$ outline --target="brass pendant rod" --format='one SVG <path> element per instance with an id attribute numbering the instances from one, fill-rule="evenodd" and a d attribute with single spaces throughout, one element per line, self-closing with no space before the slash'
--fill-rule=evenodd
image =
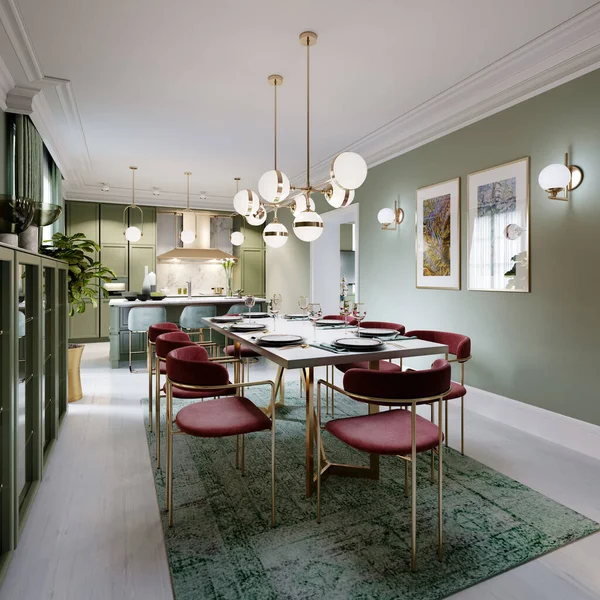
<path id="1" fill-rule="evenodd" d="M 185 172 L 184 174 L 186 175 L 187 179 L 187 212 L 190 212 L 190 178 L 191 172 Z"/>
<path id="2" fill-rule="evenodd" d="M 277 79 L 275 79 L 274 84 L 274 170 L 277 170 Z"/>
<path id="3" fill-rule="evenodd" d="M 311 44 L 309 35 L 306 37 L 307 55 L 307 127 L 307 137 L 306 135 L 307 143 L 306 155 L 307 157 L 307 166 L 306 177 L 307 187 L 310 188 L 310 46 Z"/>
<path id="4" fill-rule="evenodd" d="M 132 207 L 135 207 L 135 172 L 137 169 L 137 167 L 132 166 L 130 167 L 132 174 Z"/>

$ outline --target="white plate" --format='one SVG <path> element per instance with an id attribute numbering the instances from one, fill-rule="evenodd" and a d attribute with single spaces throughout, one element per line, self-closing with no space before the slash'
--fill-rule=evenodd
<path id="1" fill-rule="evenodd" d="M 337 325 L 340 326 L 344 326 L 344 322 L 343 320 L 331 319 L 321 319 L 317 321 L 316 320 L 316 325 L 329 326 Z"/>
<path id="2" fill-rule="evenodd" d="M 238 322 L 242 320 L 242 316 L 227 315 L 223 315 L 225 316 L 217 316 L 212 318 L 212 321 L 219 323 L 233 323 Z"/>
<path id="3" fill-rule="evenodd" d="M 292 319 L 300 319 L 307 318 L 304 314 L 300 313 L 293 313 L 291 314 L 287 314 L 286 313 L 285 318 Z"/>
<path id="4" fill-rule="evenodd" d="M 245 318 L 266 318 L 270 317 L 269 313 L 265 312 L 256 312 L 252 311 L 250 314 L 247 312 L 240 313 L 240 317 L 241 316 Z"/>
<path id="5" fill-rule="evenodd" d="M 360 335 L 366 337 L 370 337 L 389 336 L 399 334 L 397 330 L 392 329 L 374 328 L 364 328 L 360 327 Z"/>
<path id="6" fill-rule="evenodd" d="M 257 342 L 263 345 L 276 346 L 282 346 L 292 344 L 301 343 L 305 340 L 302 336 L 290 334 L 267 334 L 259 338 Z"/>
<path id="7" fill-rule="evenodd" d="M 334 341 L 333 344 L 339 347 L 357 351 L 374 350 L 381 348 L 384 344 L 378 340 L 367 338 L 341 338 Z"/>
<path id="8" fill-rule="evenodd" d="M 231 331 L 257 331 L 265 329 L 265 325 L 260 323 L 256 323 L 249 321 L 251 322 L 242 322 L 234 323 L 230 328 Z"/>

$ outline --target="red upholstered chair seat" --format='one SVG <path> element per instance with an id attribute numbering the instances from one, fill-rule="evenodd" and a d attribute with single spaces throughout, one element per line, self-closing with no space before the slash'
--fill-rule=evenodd
<path id="1" fill-rule="evenodd" d="M 347 363 L 349 364 L 336 365 L 336 368 L 344 373 L 351 369 L 369 369 L 369 363 L 365 361 L 366 362 Z M 383 372 L 401 372 L 401 367 L 397 364 L 386 361 L 381 360 L 379 363 L 379 370 Z"/>
<path id="2" fill-rule="evenodd" d="M 330 320 L 337 320 L 342 321 L 346 320 L 349 326 L 350 325 L 356 325 L 357 323 L 356 319 L 355 319 L 350 315 L 349 314 L 346 318 L 344 315 L 336 314 L 329 314 L 331 315 L 326 315 L 322 317 L 323 319 Z"/>
<path id="3" fill-rule="evenodd" d="M 192 404 L 181 409 L 177 414 L 175 422 L 181 431 L 187 434 L 200 437 L 220 437 L 243 434 L 271 429 L 271 421 L 268 416 L 245 397 L 234 396 Z"/>
<path id="4" fill-rule="evenodd" d="M 397 331 L 402 335 L 403 335 L 405 331 L 405 327 L 404 325 L 392 322 L 376 321 L 363 321 L 361 324 L 361 328 L 386 329 L 393 329 Z"/>
<path id="5" fill-rule="evenodd" d="M 179 329 L 177 324 L 169 322 L 164 322 L 149 326 L 148 334 L 148 338 L 150 342 L 155 342 L 157 337 L 162 334 L 171 332 L 176 331 Z"/>
<path id="6" fill-rule="evenodd" d="M 462 397 L 467 394 L 466 388 L 458 382 L 451 381 L 451 390 L 449 394 L 443 399 L 450 400 Z"/>
<path id="7" fill-rule="evenodd" d="M 392 410 L 371 415 L 338 419 L 328 422 L 325 427 L 327 431 L 348 445 L 358 450 L 370 453 L 386 455 L 406 455 L 411 453 L 411 410 Z M 426 451 L 438 446 L 439 440 L 439 428 L 428 420 L 416 415 L 416 452 Z"/>
<path id="8" fill-rule="evenodd" d="M 166 363 L 162 362 L 160 364 L 160 373 L 161 375 L 165 375 L 167 373 L 166 368 Z"/>
<path id="9" fill-rule="evenodd" d="M 181 399 L 196 399 L 213 398 L 218 394 L 214 391 L 209 391 L 191 390 L 180 388 L 173 386 L 173 397 Z M 163 384 L 162 391 L 166 393 L 166 384 Z"/>
<path id="10" fill-rule="evenodd" d="M 168 333 L 163 333 L 156 338 L 155 347 L 155 351 L 157 356 L 162 359 L 166 359 L 167 355 L 173 350 L 186 346 L 198 346 L 190 339 L 189 335 L 181 331 L 173 331 Z M 208 360 L 208 355 L 203 347 L 201 349 L 206 356 L 205 360 Z"/>
<path id="11" fill-rule="evenodd" d="M 241 357 L 248 358 L 260 357 L 260 354 L 249 347 L 242 344 L 241 347 Z M 234 345 L 228 345 L 225 349 L 225 353 L 229 356 L 234 356 Z"/>

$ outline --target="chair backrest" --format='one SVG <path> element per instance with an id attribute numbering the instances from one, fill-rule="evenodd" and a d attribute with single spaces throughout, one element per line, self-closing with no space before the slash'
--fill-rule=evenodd
<path id="1" fill-rule="evenodd" d="M 342 321 L 346 320 L 349 325 L 354 325 L 358 322 L 350 315 L 348 315 L 347 319 L 344 315 L 336 314 L 329 314 L 331 315 L 326 315 L 322 317 L 323 319 L 332 320 L 337 320 Z"/>
<path id="2" fill-rule="evenodd" d="M 405 330 L 405 326 L 404 325 L 392 322 L 374 321 L 363 321 L 360 326 L 365 328 L 386 329 L 393 329 L 397 331 L 401 334 L 404 334 Z"/>
<path id="3" fill-rule="evenodd" d="M 196 346 L 196 344 L 190 340 L 189 336 L 185 332 L 179 331 L 164 333 L 156 337 L 155 346 L 156 355 L 162 359 L 166 359 L 169 352 L 175 349 L 186 346 Z M 205 349 L 201 348 L 206 356 L 206 360 L 208 360 L 208 355 Z"/>
<path id="4" fill-rule="evenodd" d="M 130 310 L 128 316 L 128 327 L 129 331 L 142 332 L 147 332 L 150 326 L 156 324 L 161 323 L 166 321 L 166 309 L 163 305 L 158 307 L 135 307 Z"/>
<path id="5" fill-rule="evenodd" d="M 439 397 L 449 390 L 451 385 L 451 365 L 446 359 L 436 359 L 430 369 L 423 370 L 390 372 L 367 369 L 350 369 L 344 374 L 343 384 L 344 388 L 348 393 L 366 397 L 370 399 L 353 398 L 356 400 L 373 404 L 390 405 L 404 403 L 411 401 L 419 402 L 429 398 Z"/>
<path id="6" fill-rule="evenodd" d="M 216 306 L 212 305 L 192 305 L 184 307 L 180 317 L 180 324 L 183 329 L 200 329 L 207 326 L 202 319 L 205 318 L 210 318 L 216 316 Z"/>
<path id="7" fill-rule="evenodd" d="M 226 314 L 230 315 L 233 314 L 238 314 L 247 313 L 248 311 L 248 307 L 243 304 L 239 304 L 239 303 L 231 306 L 228 310 Z"/>
<path id="8" fill-rule="evenodd" d="M 151 342 L 155 342 L 157 337 L 162 334 L 180 330 L 177 325 L 177 324 L 169 322 L 164 322 L 149 326 L 148 332 L 148 340 Z"/>
<path id="9" fill-rule="evenodd" d="M 458 360 L 465 360 L 471 357 L 471 341 L 469 337 L 461 334 L 434 330 L 412 330 L 406 333 L 407 336 L 416 336 L 420 339 L 435 343 L 446 344 L 449 348 L 449 353 L 455 355 Z"/>
<path id="10" fill-rule="evenodd" d="M 208 386 L 225 385 L 229 383 L 229 375 L 227 370 L 224 366 L 217 363 L 211 362 L 205 359 L 206 352 L 202 347 L 196 345 L 183 347 L 173 350 L 167 355 L 166 362 L 167 377 L 176 384 L 181 384 L 193 386 Z M 224 389 L 223 393 L 227 393 Z"/>

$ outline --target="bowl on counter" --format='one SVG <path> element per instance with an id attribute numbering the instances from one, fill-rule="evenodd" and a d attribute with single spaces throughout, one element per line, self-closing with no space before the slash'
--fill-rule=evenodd
<path id="1" fill-rule="evenodd" d="M 129 301 L 133 301 L 137 299 L 138 295 L 138 294 L 134 292 L 130 292 L 124 291 L 122 293 L 121 291 L 121 296 L 125 299 Z"/>
<path id="2" fill-rule="evenodd" d="M 150 300 L 157 301 L 158 301 L 162 300 L 166 298 L 166 295 L 160 294 L 156 294 L 152 293 L 150 296 Z"/>

